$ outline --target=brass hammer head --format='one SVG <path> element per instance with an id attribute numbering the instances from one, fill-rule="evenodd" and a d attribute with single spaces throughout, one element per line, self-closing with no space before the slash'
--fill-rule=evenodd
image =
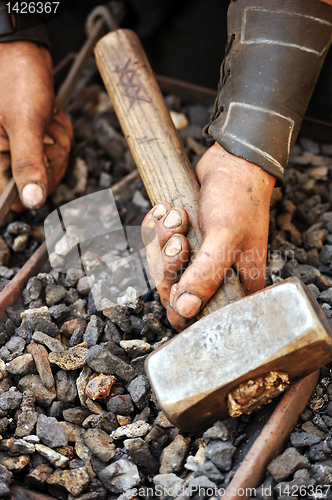
<path id="1" fill-rule="evenodd" d="M 287 383 L 302 378 L 332 360 L 332 332 L 323 313 L 313 296 L 301 281 L 296 278 L 291 278 L 230 304 L 200 320 L 155 351 L 147 358 L 146 365 L 147 374 L 160 406 L 172 422 L 181 429 L 193 431 L 207 427 L 216 420 L 241 413 L 241 403 L 245 412 L 250 412 L 251 407 L 257 406 L 281 392 Z M 273 389 L 264 397 L 264 384 Z"/>

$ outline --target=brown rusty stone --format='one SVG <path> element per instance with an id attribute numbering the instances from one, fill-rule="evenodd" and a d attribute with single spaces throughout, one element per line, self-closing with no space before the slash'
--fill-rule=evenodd
<path id="1" fill-rule="evenodd" d="M 85 390 L 85 394 L 92 400 L 99 399 L 106 399 L 109 395 L 113 384 L 115 383 L 116 379 L 113 375 L 105 375 L 101 373 L 98 375 L 94 375 L 90 378 Z"/>
<path id="2" fill-rule="evenodd" d="M 64 370 L 73 370 L 81 368 L 85 365 L 85 357 L 88 350 L 87 348 L 88 346 L 86 341 L 80 344 L 71 348 L 64 352 L 50 352 L 48 360 L 49 358 L 50 363 L 56 364 Z"/>
<path id="3" fill-rule="evenodd" d="M 44 484 L 47 480 L 53 473 L 53 469 L 49 466 L 46 464 L 42 464 L 37 467 L 31 471 L 29 473 L 27 477 L 32 486 L 35 485 L 39 485 Z"/>
<path id="4" fill-rule="evenodd" d="M 90 478 L 89 477 L 88 470 L 85 466 L 80 468 L 71 470 L 59 471 L 55 471 L 51 477 L 47 481 L 48 484 L 60 485 L 67 489 L 67 491 L 76 497 L 82 493 L 87 487 L 89 483 Z"/>
<path id="5" fill-rule="evenodd" d="M 18 471 L 22 470 L 25 466 L 29 464 L 30 460 L 30 456 L 28 455 L 21 455 L 17 457 L 12 457 L 10 456 L 6 453 L 0 453 L 0 464 L 6 467 L 8 470 L 13 471 Z"/>
<path id="6" fill-rule="evenodd" d="M 124 426 L 132 423 L 132 420 L 130 416 L 128 416 L 116 415 L 117 420 L 120 426 Z"/>
<path id="7" fill-rule="evenodd" d="M 67 422 L 60 421 L 59 424 L 63 429 L 66 432 L 68 439 L 69 442 L 76 442 L 77 438 L 82 438 L 84 435 L 84 431 L 80 426 Z"/>
<path id="8" fill-rule="evenodd" d="M 60 331 L 62 335 L 68 338 L 70 338 L 72 334 L 75 330 L 76 329 L 80 327 L 86 327 L 86 319 L 77 318 L 75 319 L 69 320 L 64 323 L 61 328 Z"/>
<path id="9" fill-rule="evenodd" d="M 55 450 L 71 460 L 73 459 L 75 455 L 75 451 L 73 446 L 66 446 L 64 447 L 59 447 L 55 448 Z"/>

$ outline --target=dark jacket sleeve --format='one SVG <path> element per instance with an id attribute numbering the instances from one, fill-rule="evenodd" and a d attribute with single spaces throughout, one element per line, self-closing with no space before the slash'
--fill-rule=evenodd
<path id="1" fill-rule="evenodd" d="M 230 153 L 254 163 L 281 180 L 292 148 L 299 132 L 300 126 L 332 39 L 332 6 L 317 0 L 239 0 L 231 2 L 228 13 L 228 30 L 229 40 L 226 50 L 226 56 L 222 64 L 219 91 L 212 118 L 205 131 L 207 137 L 212 143 L 216 141 Z"/>
<path id="2" fill-rule="evenodd" d="M 48 48 L 50 48 L 49 38 L 47 32 L 47 22 L 62 15 L 72 7 L 77 4 L 77 0 L 41 1 L 25 1 L 7 0 L 5 1 L 0 1 L 0 43 L 23 40 L 30 41 L 42 44 Z"/>

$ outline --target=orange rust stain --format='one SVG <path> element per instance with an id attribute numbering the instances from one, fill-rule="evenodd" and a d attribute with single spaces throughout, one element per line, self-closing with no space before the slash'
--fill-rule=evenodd
<path id="1" fill-rule="evenodd" d="M 115 376 L 109 375 L 105 375 L 101 373 L 98 375 L 94 375 L 90 378 L 85 390 L 85 394 L 92 400 L 101 399 L 106 399 L 109 395 L 112 387 L 116 380 Z"/>

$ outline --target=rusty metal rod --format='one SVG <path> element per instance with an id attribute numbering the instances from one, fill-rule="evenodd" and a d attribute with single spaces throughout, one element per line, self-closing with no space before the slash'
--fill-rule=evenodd
<path id="1" fill-rule="evenodd" d="M 0 317 L 2 317 L 6 310 L 6 308 L 10 306 L 15 302 L 29 278 L 39 271 L 40 267 L 44 263 L 48 256 L 46 242 L 43 242 L 37 250 L 33 254 L 14 277 L 6 286 L 0 293 Z"/>
<path id="2" fill-rule="evenodd" d="M 7 307 L 11 306 L 17 299 L 26 283 L 28 279 L 38 273 L 40 268 L 46 260 L 48 256 L 46 241 L 44 241 L 21 268 L 0 293 L 0 319 L 5 312 Z M 64 234 L 60 223 L 54 230 L 49 237 L 49 243 L 52 245 Z"/>
<path id="3" fill-rule="evenodd" d="M 48 257 L 46 242 L 44 241 L 12 279 L 0 293 L 0 319 L 5 312 L 7 307 L 11 306 L 16 300 L 23 289 L 28 279 L 38 272 L 41 267 Z M 136 169 L 111 187 L 115 200 L 127 184 L 133 182 L 140 176 Z M 55 242 L 59 234 L 58 230 L 56 229 L 51 236 L 52 240 Z"/>
<path id="4" fill-rule="evenodd" d="M 1 196 L 0 197 L 0 225 L 2 224 L 11 207 L 17 198 L 18 197 L 18 193 L 17 188 L 15 182 L 13 178 L 11 178 Z"/>
<path id="5" fill-rule="evenodd" d="M 57 103 L 62 109 L 66 108 L 75 89 L 79 80 L 80 76 L 86 65 L 89 58 L 93 54 L 93 49 L 98 40 L 105 34 L 107 30 L 104 22 L 102 19 L 98 19 L 92 32 L 89 36 L 75 59 L 73 64 L 64 82 L 60 87 L 57 98 Z"/>
<path id="6" fill-rule="evenodd" d="M 27 488 L 15 485 L 10 487 L 10 500 L 56 500 L 55 498 L 48 495 L 40 492 L 36 492 L 28 489 Z"/>
<path id="7" fill-rule="evenodd" d="M 250 496 L 250 488 L 255 488 L 259 486 L 263 479 L 266 469 L 269 464 L 283 449 L 291 433 L 295 426 L 300 415 L 303 411 L 317 383 L 319 375 L 319 370 L 298 382 L 294 383 L 280 401 L 273 413 L 250 449 L 236 473 L 226 489 L 222 500 L 247 500 Z"/>

